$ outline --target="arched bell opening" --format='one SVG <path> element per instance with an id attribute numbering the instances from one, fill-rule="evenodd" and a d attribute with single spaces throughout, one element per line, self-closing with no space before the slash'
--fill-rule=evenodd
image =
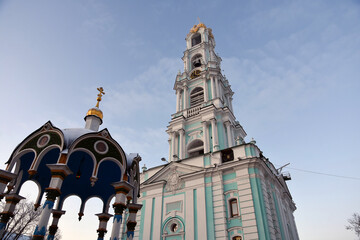
<path id="1" fill-rule="evenodd" d="M 199 33 L 197 33 L 193 35 L 191 39 L 191 41 L 192 47 L 196 45 L 201 43 L 201 34 Z"/>
<path id="2" fill-rule="evenodd" d="M 191 91 L 190 96 L 190 106 L 193 107 L 202 104 L 204 101 L 204 92 L 203 88 L 199 87 L 197 87 Z"/>
<path id="3" fill-rule="evenodd" d="M 188 144 L 187 149 L 188 157 L 193 157 L 198 156 L 204 154 L 204 146 L 203 141 L 199 139 L 196 139 L 194 140 Z"/>
<path id="4" fill-rule="evenodd" d="M 200 67 L 201 67 L 203 59 L 202 61 L 202 56 L 201 54 L 197 54 L 191 58 L 192 69 L 194 69 Z"/>

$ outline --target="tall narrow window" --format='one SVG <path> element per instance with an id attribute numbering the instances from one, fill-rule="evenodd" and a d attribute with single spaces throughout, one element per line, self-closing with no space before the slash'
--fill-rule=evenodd
<path id="1" fill-rule="evenodd" d="M 233 240 L 242 240 L 242 237 L 240 236 L 236 236 L 231 239 Z"/>
<path id="2" fill-rule="evenodd" d="M 238 206 L 237 201 L 236 199 L 232 199 L 229 201 L 230 207 L 230 216 L 232 217 L 239 216 Z"/>
<path id="3" fill-rule="evenodd" d="M 203 103 L 204 101 L 204 92 L 203 88 L 199 87 L 196 88 L 191 92 L 190 97 L 190 106 L 192 107 Z"/>

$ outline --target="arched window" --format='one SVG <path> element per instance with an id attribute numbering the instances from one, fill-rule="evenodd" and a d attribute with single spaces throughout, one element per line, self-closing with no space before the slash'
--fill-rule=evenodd
<path id="1" fill-rule="evenodd" d="M 193 157 L 198 156 L 204 154 L 204 150 L 203 141 L 198 139 L 197 139 L 193 141 L 192 141 L 187 148 L 188 154 L 189 157 Z"/>
<path id="2" fill-rule="evenodd" d="M 234 240 L 242 240 L 242 237 L 240 236 L 235 236 L 231 239 Z"/>
<path id="3" fill-rule="evenodd" d="M 201 43 L 201 36 L 198 32 L 196 35 L 195 33 L 191 40 L 192 46 L 194 46 L 200 43 Z"/>
<path id="4" fill-rule="evenodd" d="M 238 207 L 237 199 L 231 199 L 229 200 L 230 212 L 230 217 L 232 217 L 239 216 L 239 212 Z"/>
<path id="5" fill-rule="evenodd" d="M 200 54 L 196 54 L 192 59 L 191 61 L 192 65 L 192 69 L 199 67 L 202 65 L 202 55 Z"/>
<path id="6" fill-rule="evenodd" d="M 203 103 L 204 101 L 204 92 L 203 88 L 199 87 L 198 87 L 193 90 L 192 91 L 190 95 L 190 106 L 192 107 Z"/>

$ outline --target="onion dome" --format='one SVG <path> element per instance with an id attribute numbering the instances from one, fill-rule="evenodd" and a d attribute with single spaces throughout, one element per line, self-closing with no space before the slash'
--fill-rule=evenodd
<path id="1" fill-rule="evenodd" d="M 100 118 L 101 122 L 102 122 L 103 117 L 103 113 L 98 107 L 94 107 L 90 109 L 89 109 L 85 117 L 86 120 L 87 116 L 95 116 L 99 118 Z"/>

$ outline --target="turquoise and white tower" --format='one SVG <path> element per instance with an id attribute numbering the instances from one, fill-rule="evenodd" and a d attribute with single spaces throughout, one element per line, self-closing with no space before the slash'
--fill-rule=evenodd
<path id="1" fill-rule="evenodd" d="M 220 66 L 221 62 L 221 58 L 215 54 L 215 42 L 211 29 L 200 23 L 192 28 L 186 38 L 186 49 L 182 59 L 184 63 L 184 72 L 177 75 L 174 87 L 176 94 L 176 113 L 172 115 L 172 119 L 167 131 L 169 135 L 170 151 L 169 160 L 172 161 L 209 153 L 228 148 L 242 143 L 246 134 L 241 125 L 237 122 L 233 113 L 232 100 L 233 92 L 227 79 L 222 75 Z M 210 163 L 207 158 L 205 165 L 209 165 Z"/>
<path id="2" fill-rule="evenodd" d="M 183 239 L 199 240 L 208 239 L 246 240 L 255 239 L 268 240 L 272 239 L 291 240 L 299 240 L 293 215 L 296 208 L 285 181 L 290 179 L 290 175 L 279 172 L 268 159 L 263 156 L 255 141 L 245 142 L 246 133 L 235 117 L 232 102 L 233 91 L 228 81 L 221 72 L 221 58 L 214 52 L 215 42 L 211 29 L 206 27 L 202 22 L 192 28 L 186 38 L 186 49 L 183 57 L 184 71 L 176 76 L 174 87 L 176 94 L 176 112 L 172 115 L 167 131 L 169 135 L 169 160 L 167 164 L 149 169 L 144 168 L 140 178 L 141 196 L 138 201 L 143 207 L 137 217 L 139 227 L 134 234 L 134 239 L 178 240 Z M 124 233 L 122 237 L 126 240 L 125 225 L 123 225 Z"/>

